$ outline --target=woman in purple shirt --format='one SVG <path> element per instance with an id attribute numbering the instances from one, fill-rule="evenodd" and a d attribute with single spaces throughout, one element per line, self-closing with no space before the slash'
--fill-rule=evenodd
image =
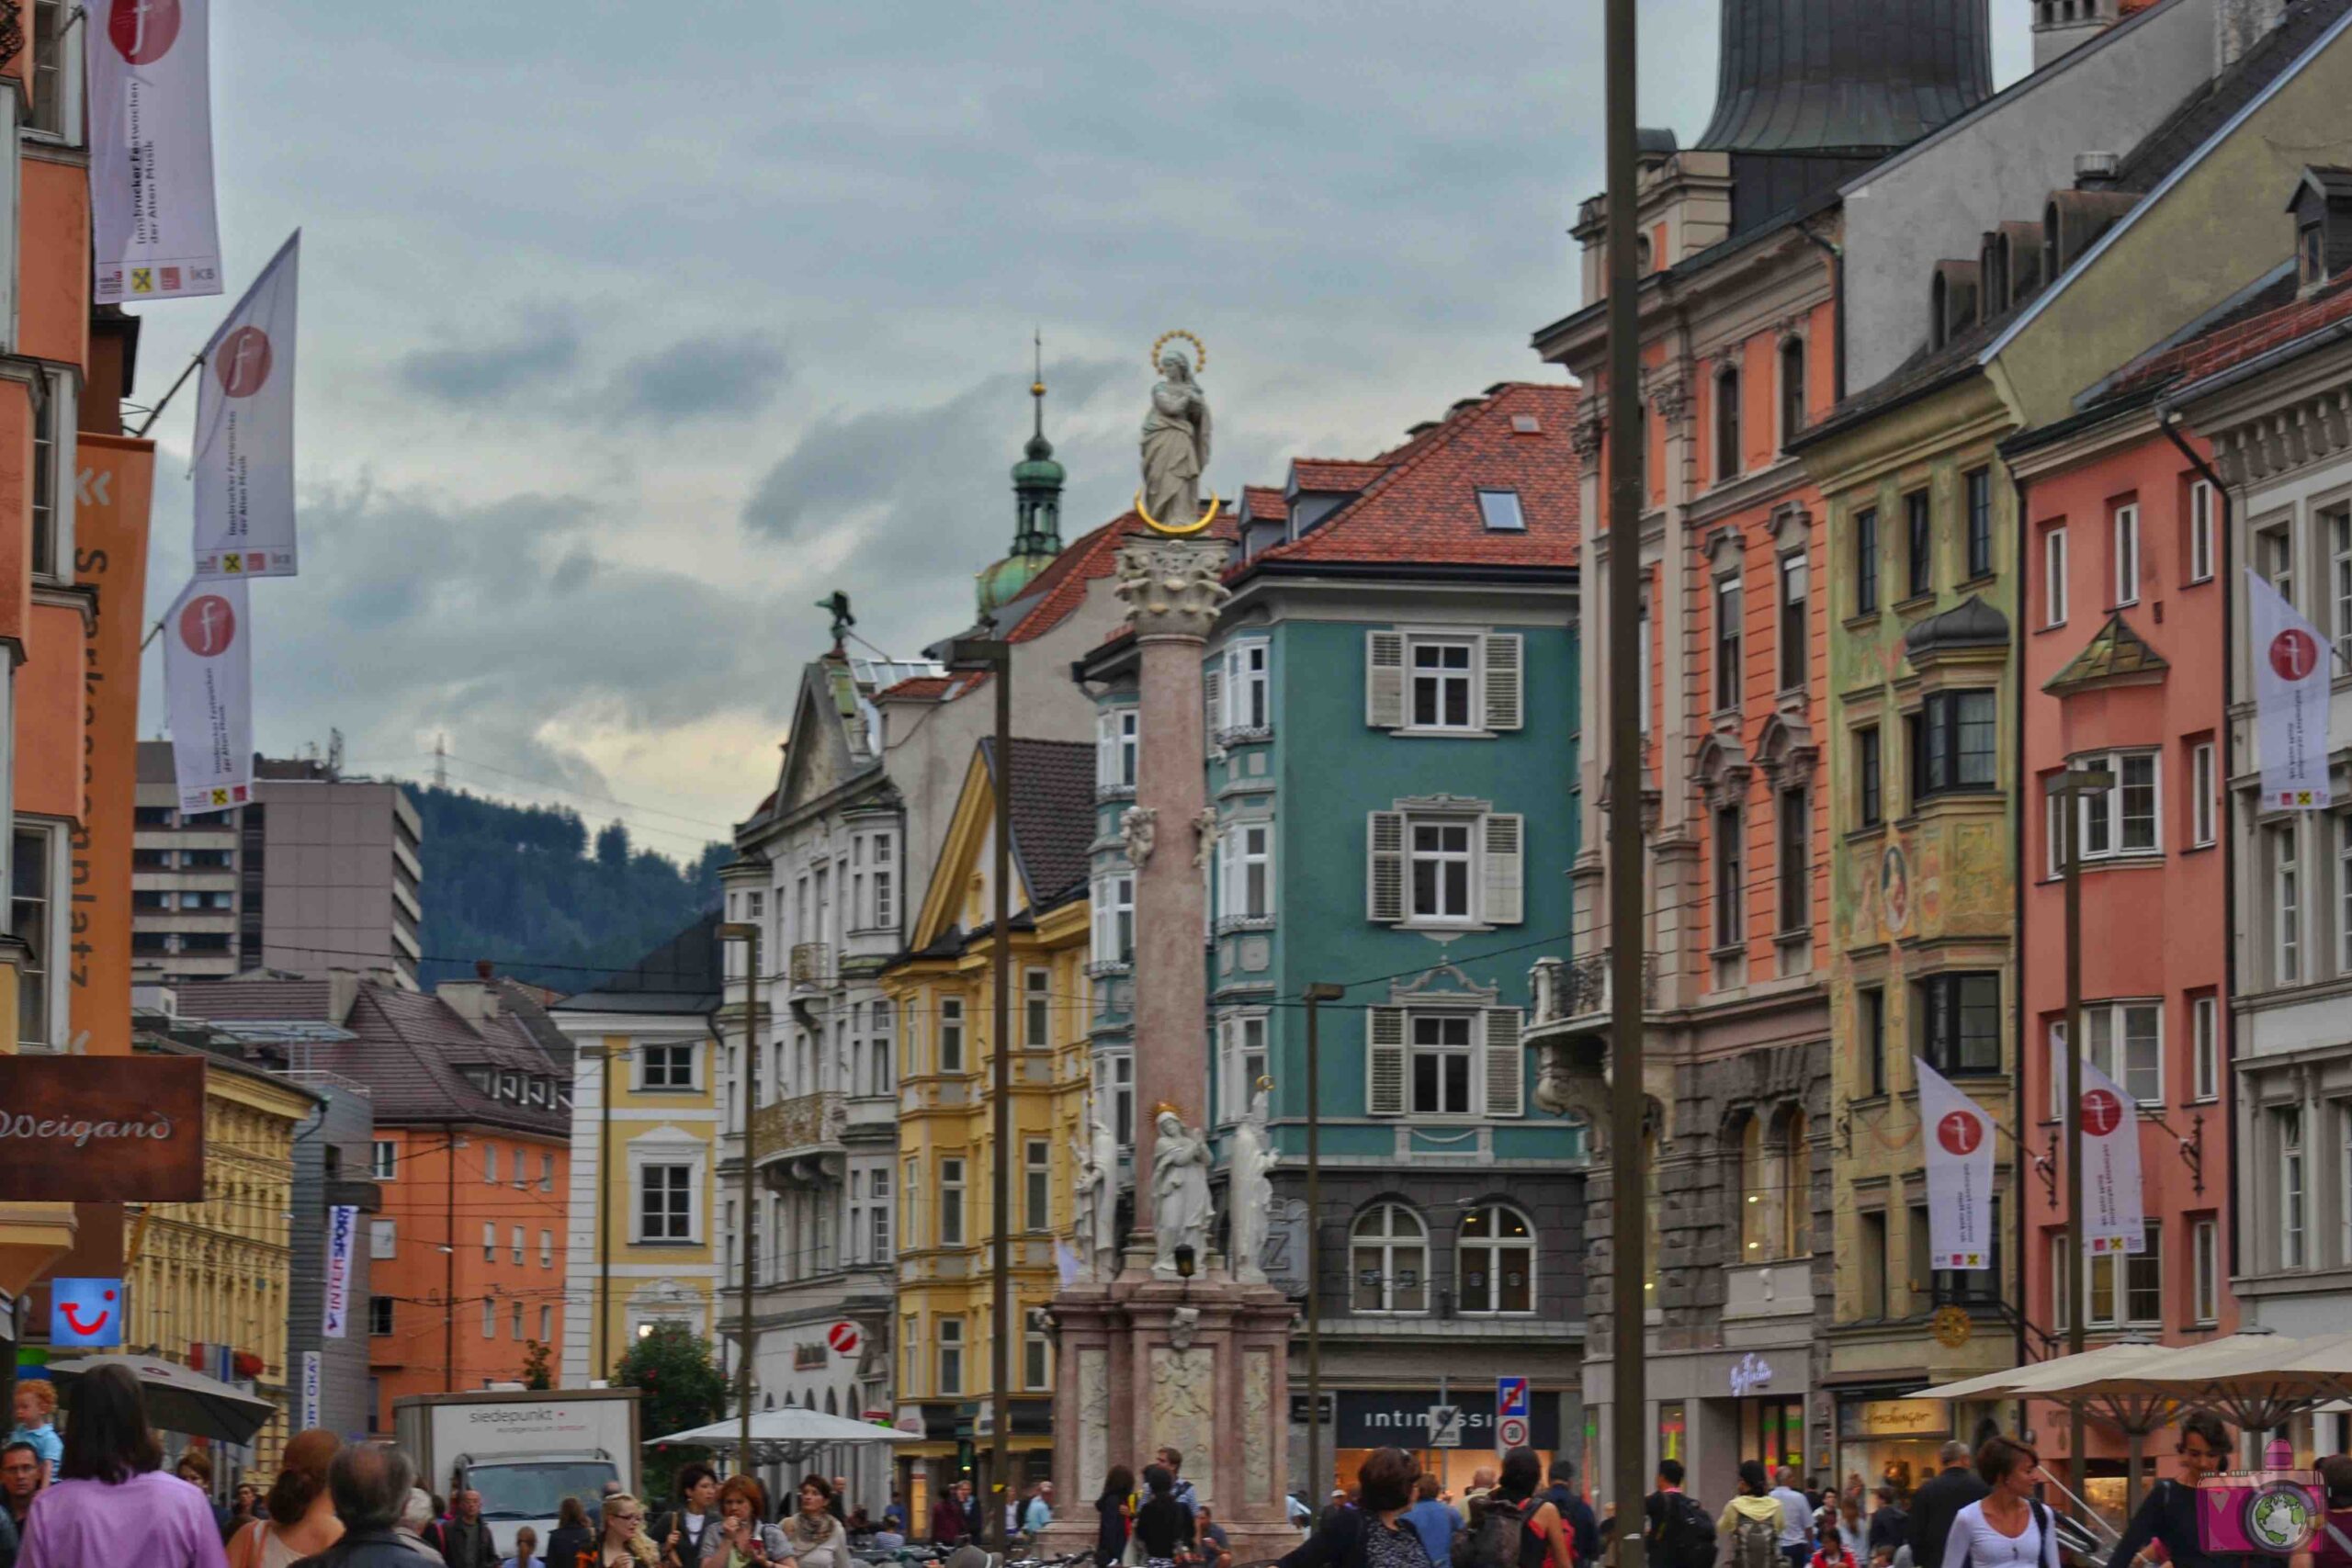
<path id="1" fill-rule="evenodd" d="M 128 1366 L 113 1363 L 85 1373 L 73 1387 L 59 1482 L 35 1496 L 17 1561 L 19 1568 L 78 1568 L 99 1562 L 136 1562 L 143 1568 L 225 1568 L 225 1556 L 209 1503 L 196 1486 L 163 1471 L 160 1445 L 150 1428 L 140 1383 Z"/>

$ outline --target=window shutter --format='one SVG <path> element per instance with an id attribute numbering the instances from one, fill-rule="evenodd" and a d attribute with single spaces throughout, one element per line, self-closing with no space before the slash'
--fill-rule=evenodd
<path id="1" fill-rule="evenodd" d="M 1098 714 L 1097 726 L 1097 763 L 1095 782 L 1098 789 L 1114 783 L 1117 750 L 1116 745 L 1116 715 L 1112 713 Z"/>
<path id="2" fill-rule="evenodd" d="M 1405 919 L 1404 814 L 1392 811 L 1377 811 L 1368 814 L 1368 848 L 1366 900 L 1366 919 L 1378 923 L 1397 923 Z"/>
<path id="3" fill-rule="evenodd" d="M 1225 828 L 1218 840 L 1218 878 L 1216 912 L 1219 918 L 1239 914 L 1241 908 L 1238 893 L 1240 855 L 1243 830 L 1238 823 Z"/>
<path id="4" fill-rule="evenodd" d="M 1367 1010 L 1367 1114 L 1374 1116 L 1402 1116 L 1407 1111 L 1407 1062 L 1405 1012 L 1399 1008 L 1374 1008 Z"/>
<path id="5" fill-rule="evenodd" d="M 1405 639 L 1401 632 L 1374 630 L 1366 633 L 1366 723 L 1371 728 L 1391 729 L 1402 728 L 1405 723 Z"/>
<path id="6" fill-rule="evenodd" d="M 1221 1120 L 1232 1120 L 1234 1063 L 1233 1058 L 1233 1024 L 1230 1019 L 1216 1021 L 1215 1027 L 1216 1061 L 1218 1090 L 1217 1099 Z"/>
<path id="7" fill-rule="evenodd" d="M 1522 727 L 1522 637 L 1519 634 L 1493 634 L 1484 637 L 1484 725 L 1489 730 L 1517 730 Z"/>
<path id="8" fill-rule="evenodd" d="M 1204 724 L 1207 741 L 1213 747 L 1224 727 L 1223 710 L 1224 662 L 1221 657 L 1209 664 L 1204 671 Z"/>
<path id="9" fill-rule="evenodd" d="M 1524 1052 L 1521 1043 L 1522 1010 L 1510 1007 L 1484 1010 L 1486 1116 L 1516 1118 L 1523 1115 L 1522 1095 Z"/>
<path id="10" fill-rule="evenodd" d="M 1523 920 L 1523 817 L 1519 814 L 1492 814 L 1481 818 L 1481 863 L 1484 896 L 1483 919 L 1489 924 L 1518 924 Z"/>

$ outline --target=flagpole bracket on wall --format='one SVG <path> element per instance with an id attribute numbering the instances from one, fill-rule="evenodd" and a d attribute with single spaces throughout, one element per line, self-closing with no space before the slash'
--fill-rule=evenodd
<path id="1" fill-rule="evenodd" d="M 2059 1133 L 2054 1129 L 2050 1133 L 2047 1153 L 2030 1156 L 2033 1168 L 2044 1184 L 2046 1192 L 2054 1204 L 2057 1201 L 2057 1183 L 2056 1177 L 2059 1156 Z"/>
<path id="2" fill-rule="evenodd" d="M 2191 1171 L 2193 1189 L 2196 1195 L 2202 1196 L 2206 1190 L 2203 1167 L 2204 1152 L 2205 1115 L 2201 1111 L 2194 1117 L 2190 1134 L 2186 1137 L 2176 1136 L 2177 1147 L 2181 1156 Z"/>

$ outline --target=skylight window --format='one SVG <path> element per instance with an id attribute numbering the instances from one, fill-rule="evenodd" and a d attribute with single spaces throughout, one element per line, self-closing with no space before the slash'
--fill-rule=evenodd
<path id="1" fill-rule="evenodd" d="M 1519 494 L 1515 490 L 1495 490 L 1480 489 L 1477 493 L 1484 525 L 1488 531 L 1524 532 L 1525 525 Z"/>

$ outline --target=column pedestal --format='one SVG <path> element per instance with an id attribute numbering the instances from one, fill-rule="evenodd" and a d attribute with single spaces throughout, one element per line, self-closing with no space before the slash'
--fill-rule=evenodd
<path id="1" fill-rule="evenodd" d="M 1289 1411 L 1287 1353 L 1295 1310 L 1271 1285 L 1239 1283 L 1220 1267 L 1183 1282 L 1151 1279 L 1148 1252 L 1137 1251 L 1115 1281 L 1075 1284 L 1057 1294 L 1050 1307 L 1059 1334 L 1055 1401 L 1057 1494 L 1064 1503 L 1042 1549 L 1048 1553 L 1088 1550 L 1099 1523 L 1091 1506 L 1112 1465 L 1124 1463 L 1139 1476 L 1162 1446 L 1183 1455 L 1182 1471 L 1228 1534 L 1237 1563 L 1278 1557 L 1299 1543 L 1284 1501 Z"/>

